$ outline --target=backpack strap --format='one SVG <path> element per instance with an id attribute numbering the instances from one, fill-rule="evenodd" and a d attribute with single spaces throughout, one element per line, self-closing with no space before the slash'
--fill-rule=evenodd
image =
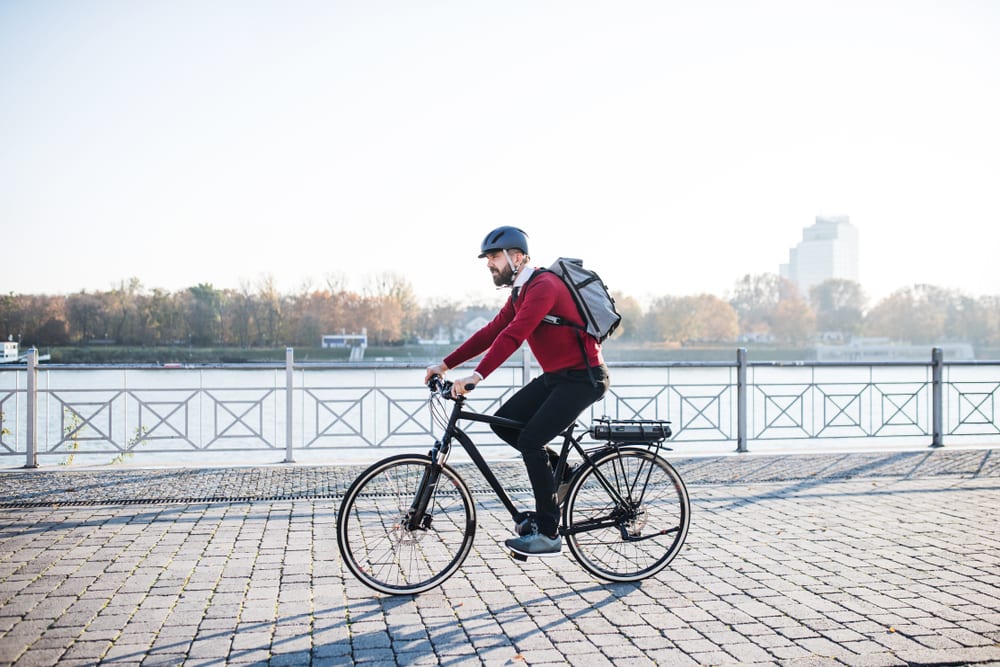
<path id="1" fill-rule="evenodd" d="M 570 326 L 580 331 L 586 331 L 586 327 L 567 319 L 551 314 L 544 316 L 543 321 L 544 321 L 550 324 L 565 326 Z"/>
<path id="2" fill-rule="evenodd" d="M 569 326 L 574 328 L 582 355 L 587 369 L 588 375 L 594 388 L 599 385 L 593 373 L 593 368 L 590 364 L 585 345 L 583 336 L 586 332 L 586 326 L 576 323 L 571 320 L 549 313 L 541 321 L 558 326 Z M 545 268 L 536 268 L 525 283 L 519 287 L 525 287 L 538 275 L 544 272 L 553 272 L 549 269 Z M 518 295 L 512 294 L 512 299 Z"/>
<path id="3" fill-rule="evenodd" d="M 568 326 L 574 329 L 582 356 L 587 368 L 588 375 L 593 386 L 597 388 L 598 383 L 593 373 L 593 367 L 590 365 L 584 341 L 584 335 L 588 335 L 586 324 L 579 324 L 569 319 L 552 314 L 548 314 L 541 320 L 547 323 L 559 326 Z M 543 271 L 549 271 L 549 269 L 540 269 Z"/>
<path id="4" fill-rule="evenodd" d="M 529 285 L 535 278 L 538 274 L 548 269 L 536 268 L 522 285 L 518 286 L 512 288 L 511 298 L 512 304 L 516 304 L 517 299 L 520 295 L 521 290 Z"/>

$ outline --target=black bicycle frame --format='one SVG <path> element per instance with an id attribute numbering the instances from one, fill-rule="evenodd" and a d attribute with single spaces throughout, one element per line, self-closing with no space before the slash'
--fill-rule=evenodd
<path id="1" fill-rule="evenodd" d="M 446 457 L 452 445 L 452 439 L 457 439 L 508 512 L 516 521 L 526 513 L 517 507 L 473 441 L 458 425 L 459 421 L 464 420 L 517 429 L 524 429 L 525 423 L 502 417 L 473 412 L 462 409 L 463 401 L 457 401 L 441 439 L 431 453 L 433 463 L 438 464 L 437 457 L 443 453 Z M 428 472 L 432 478 L 428 480 L 426 475 L 420 486 L 421 492 L 415 503 L 410 519 L 410 527 L 417 527 L 423 519 L 426 508 L 436 486 L 440 468 L 434 464 Z M 574 424 L 559 434 L 564 438 L 563 450 L 567 440 L 584 460 L 584 465 L 594 465 L 590 456 L 573 435 Z M 616 503 L 623 504 L 625 500 L 597 469 L 597 477 Z M 567 534 L 613 524 L 618 520 L 615 513 L 614 519 L 602 521 L 594 525 L 585 524 L 578 529 L 560 529 L 561 533 Z M 565 466 L 565 458 L 561 456 L 561 466 Z"/>
<path id="2" fill-rule="evenodd" d="M 512 517 L 516 517 L 521 513 L 477 447 L 466 433 L 456 425 L 459 420 L 465 420 L 518 429 L 524 428 L 524 424 L 515 420 L 463 410 L 456 405 L 449 427 L 442 439 L 442 444 L 448 447 L 452 438 L 457 439 L 497 496 Z"/>

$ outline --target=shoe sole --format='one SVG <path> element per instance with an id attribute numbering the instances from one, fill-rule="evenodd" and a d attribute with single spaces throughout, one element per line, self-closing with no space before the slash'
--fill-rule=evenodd
<path id="1" fill-rule="evenodd" d="M 561 549 L 560 551 L 540 553 L 531 553 L 523 551 L 507 546 L 507 548 L 515 558 L 540 557 L 544 558 L 551 557 L 556 557 L 562 554 Z"/>

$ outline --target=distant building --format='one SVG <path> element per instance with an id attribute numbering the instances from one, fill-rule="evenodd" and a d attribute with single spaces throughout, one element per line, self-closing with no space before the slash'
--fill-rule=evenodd
<path id="1" fill-rule="evenodd" d="M 367 348 L 367 332 L 359 334 L 339 334 L 323 335 L 321 341 L 322 348 L 359 347 L 362 348 Z"/>
<path id="2" fill-rule="evenodd" d="M 859 282 L 858 235 L 857 229 L 850 223 L 848 216 L 835 216 L 829 217 L 817 216 L 814 225 L 803 229 L 803 240 L 789 252 L 789 263 L 781 265 L 779 271 L 780 275 L 796 284 L 801 295 L 808 298 L 810 288 L 829 279 L 841 279 Z"/>
<path id="3" fill-rule="evenodd" d="M 18 360 L 19 350 L 19 344 L 15 341 L 3 341 L 3 353 L 1 358 L 0 356 L 0 361 L 7 362 L 15 362 Z"/>
<path id="4" fill-rule="evenodd" d="M 359 362 L 363 361 L 367 345 L 367 331 L 362 328 L 362 333 L 358 334 L 345 334 L 347 333 L 323 335 L 321 341 L 322 348 L 350 348 L 349 361 L 354 362 Z"/>
<path id="5" fill-rule="evenodd" d="M 930 345 L 914 345 L 907 342 L 896 342 L 886 338 L 879 337 L 875 338 L 852 338 L 847 344 L 835 345 L 819 345 L 815 348 L 817 361 L 853 362 L 890 361 L 930 361 L 933 347 L 941 348 L 944 359 L 952 360 L 974 360 L 975 356 L 972 344 L 961 342 L 949 342 Z"/>

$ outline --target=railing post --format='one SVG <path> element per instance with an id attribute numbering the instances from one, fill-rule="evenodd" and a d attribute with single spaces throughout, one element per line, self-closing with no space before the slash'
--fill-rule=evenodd
<path id="1" fill-rule="evenodd" d="M 931 447 L 937 448 L 944 446 L 943 439 L 943 349 L 935 346 L 932 350 L 932 440 Z"/>
<path id="2" fill-rule="evenodd" d="M 37 374 L 38 353 L 36 348 L 32 347 L 28 350 L 26 359 L 27 379 L 26 387 L 27 397 L 26 450 L 26 461 L 25 468 L 38 468 L 37 455 Z"/>
<path id="3" fill-rule="evenodd" d="M 747 441 L 747 360 L 746 358 L 747 352 L 746 348 L 738 348 L 737 353 L 737 452 L 744 453 L 748 452 Z"/>
<path id="4" fill-rule="evenodd" d="M 293 419 L 294 415 L 293 402 L 294 374 L 294 350 L 291 346 L 286 349 L 286 366 L 285 370 L 286 376 L 286 450 L 285 463 L 294 463 L 293 450 Z"/>

